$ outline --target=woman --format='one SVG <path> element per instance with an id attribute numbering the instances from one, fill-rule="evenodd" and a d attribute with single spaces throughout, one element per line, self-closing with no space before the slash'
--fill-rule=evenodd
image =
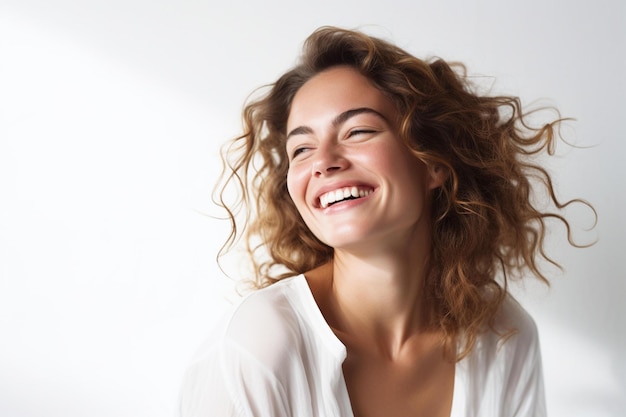
<path id="1" fill-rule="evenodd" d="M 248 215 L 245 234 L 260 288 L 236 306 L 201 351 L 186 376 L 180 409 L 183 416 L 543 416 L 545 408 L 540 354 L 536 328 L 531 318 L 507 293 L 507 279 L 528 272 L 546 282 L 538 267 L 539 258 L 548 259 L 542 250 L 546 218 L 556 218 L 569 225 L 559 214 L 539 211 L 531 202 L 531 176 L 546 188 L 556 210 L 565 206 L 556 199 L 549 175 L 529 158 L 553 147 L 558 120 L 535 129 L 529 125 L 517 98 L 478 96 L 465 76 L 440 59 L 425 63 L 387 42 L 356 32 L 327 27 L 319 29 L 307 39 L 300 64 L 282 76 L 264 96 L 248 104 L 244 112 L 245 132 L 229 148 L 234 156 L 225 184 L 239 184 Z M 227 208 L 234 224 L 229 246 L 241 235 L 232 208 Z"/>

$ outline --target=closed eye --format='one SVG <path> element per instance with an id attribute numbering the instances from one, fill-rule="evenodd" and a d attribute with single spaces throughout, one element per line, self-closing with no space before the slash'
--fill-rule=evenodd
<path id="1" fill-rule="evenodd" d="M 292 159 L 305 152 L 311 149 L 307 147 L 300 147 L 293 150 L 292 155 Z"/>
<path id="2" fill-rule="evenodd" d="M 376 132 L 375 130 L 363 129 L 357 129 L 349 132 L 348 137 L 351 137 L 356 136 L 362 134 L 371 134 Z"/>

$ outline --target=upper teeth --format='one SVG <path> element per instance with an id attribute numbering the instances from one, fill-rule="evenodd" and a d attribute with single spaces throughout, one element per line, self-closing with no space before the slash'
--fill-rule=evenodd
<path id="1" fill-rule="evenodd" d="M 347 187 L 328 192 L 320 196 L 320 204 L 322 208 L 327 208 L 330 204 L 341 201 L 350 197 L 358 198 L 366 196 L 371 194 L 372 190 L 368 188 L 366 189 L 360 189 L 355 186 Z"/>

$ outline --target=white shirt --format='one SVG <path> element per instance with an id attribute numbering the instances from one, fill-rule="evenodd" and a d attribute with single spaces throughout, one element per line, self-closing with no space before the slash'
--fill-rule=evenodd
<path id="1" fill-rule="evenodd" d="M 353 417 L 349 398 L 342 371 L 342 364 L 346 356 L 346 349 L 327 324 L 318 307 L 303 274 L 279 282 L 247 296 L 226 316 L 207 343 L 201 348 L 186 374 L 181 391 L 180 417 Z M 495 328 L 506 331 L 514 327 L 518 331 L 504 342 L 493 331 L 481 334 L 471 354 L 456 364 L 451 417 L 542 417 L 546 415 L 540 352 L 536 327 L 532 319 L 515 300 L 508 296 L 497 318 Z"/>

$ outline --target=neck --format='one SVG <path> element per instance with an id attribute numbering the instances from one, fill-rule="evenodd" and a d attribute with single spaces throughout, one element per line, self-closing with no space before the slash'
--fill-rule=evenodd
<path id="1" fill-rule="evenodd" d="M 366 254 L 352 251 L 336 250 L 332 267 L 332 279 L 328 280 L 330 323 L 337 333 L 364 346 L 375 347 L 380 353 L 392 357 L 399 355 L 408 340 L 428 329 L 428 315 L 429 307 L 426 302 L 423 290 L 428 268 L 428 257 L 430 246 L 422 244 L 398 246 L 385 245 L 383 250 L 379 248 Z"/>

